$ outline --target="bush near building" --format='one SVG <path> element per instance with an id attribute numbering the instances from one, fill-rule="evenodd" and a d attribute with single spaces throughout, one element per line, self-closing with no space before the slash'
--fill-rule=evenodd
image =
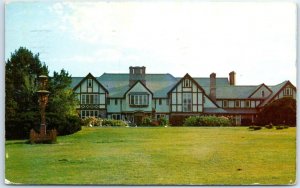
<path id="1" fill-rule="evenodd" d="M 225 117 L 207 116 L 191 116 L 187 118 L 186 118 L 183 125 L 186 126 L 208 126 L 213 127 L 228 126 L 232 126 L 232 122 L 227 118 Z"/>
<path id="2" fill-rule="evenodd" d="M 263 107 L 256 120 L 256 124 L 262 126 L 272 123 L 274 125 L 284 124 L 285 125 L 296 126 L 296 100 L 292 98 L 280 98 L 282 99 L 278 99 L 271 103 Z"/>

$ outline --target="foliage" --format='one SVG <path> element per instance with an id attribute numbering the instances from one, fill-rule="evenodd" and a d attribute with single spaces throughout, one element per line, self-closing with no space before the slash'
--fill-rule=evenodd
<path id="1" fill-rule="evenodd" d="M 94 117 L 90 117 L 83 119 L 83 126 L 102 126 L 103 119 Z"/>
<path id="2" fill-rule="evenodd" d="M 60 73 L 58 73 L 54 71 L 53 76 L 54 77 L 49 78 L 49 90 L 51 93 L 49 97 L 48 111 L 57 113 L 63 116 L 73 115 L 77 115 L 76 107 L 79 103 L 78 98 L 77 100 L 76 95 L 70 87 L 70 85 L 72 80 L 71 75 L 69 75 L 63 68 Z"/>
<path id="3" fill-rule="evenodd" d="M 273 129 L 264 129 L 260 131 L 249 131 L 242 127 L 221 127 L 217 128 L 207 127 L 174 127 L 165 129 L 159 128 L 116 128 L 109 127 L 98 129 L 83 126 L 81 131 L 69 136 L 57 137 L 58 144 L 50 145 L 32 145 L 24 144 L 25 141 L 5 141 L 5 150 L 7 156 L 5 160 L 5 178 L 12 182 L 27 184 L 69 184 L 136 185 L 175 185 L 179 184 L 184 185 L 198 184 L 205 185 L 249 185 L 258 182 L 262 185 L 279 184 L 285 185 L 295 182 L 296 174 L 296 128 L 291 128 L 280 131 Z"/>
<path id="4" fill-rule="evenodd" d="M 296 100 L 292 98 L 282 98 L 277 100 L 276 100 L 269 104 L 263 107 L 256 120 L 256 124 L 261 125 L 265 125 L 270 123 L 275 124 L 284 124 L 294 126 L 296 125 Z"/>
<path id="5" fill-rule="evenodd" d="M 144 117 L 142 121 L 142 126 L 151 126 L 152 120 L 152 118 L 147 116 L 148 117 Z"/>
<path id="6" fill-rule="evenodd" d="M 225 117 L 207 116 L 191 116 L 187 118 L 186 118 L 184 122 L 184 126 L 210 126 L 214 127 L 223 126 L 232 126 L 232 125 L 231 121 L 227 118 Z"/>
<path id="7" fill-rule="evenodd" d="M 20 113 L 32 111 L 37 111 L 37 96 L 35 92 L 37 89 L 37 77 L 43 74 L 48 75 L 48 69 L 46 65 L 39 60 L 39 54 L 32 55 L 34 54 L 26 48 L 21 47 L 13 53 L 6 63 L 5 80 L 5 90 L 6 102 L 5 106 L 6 114 L 6 119 L 11 120 L 15 117 L 17 113 Z"/>
<path id="8" fill-rule="evenodd" d="M 129 125 L 125 122 L 121 120 L 106 119 L 103 119 L 102 126 L 111 126 L 124 127 Z"/>
<path id="9" fill-rule="evenodd" d="M 163 117 L 162 116 L 159 120 L 159 125 L 164 126 L 168 125 L 169 123 L 167 118 Z"/>
<path id="10" fill-rule="evenodd" d="M 13 118 L 6 120 L 5 133 L 5 138 L 9 140 L 10 139 L 23 139 L 28 138 L 29 135 L 32 128 L 36 130 L 37 131 L 39 130 L 40 122 L 40 114 L 37 112 L 31 112 L 33 111 L 29 112 L 19 113 L 14 117 L 16 118 Z"/>
<path id="11" fill-rule="evenodd" d="M 78 116 L 74 115 L 62 116 L 56 113 L 47 113 L 46 116 L 47 128 L 48 130 L 55 129 L 57 130 L 59 136 L 60 135 L 67 135 L 72 134 L 80 130 L 81 130 L 82 122 L 82 121 Z"/>
<path id="12" fill-rule="evenodd" d="M 21 47 L 13 53 L 6 63 L 5 82 L 5 108 L 6 112 L 5 116 L 6 134 L 6 139 L 13 139 L 28 138 L 30 129 L 34 128 L 39 131 L 40 118 L 39 111 L 38 96 L 36 92 L 38 89 L 38 76 L 43 75 L 48 76 L 48 69 L 46 65 L 40 61 L 39 54 L 35 54 L 23 47 Z M 48 89 L 51 93 L 46 111 L 52 118 L 48 117 L 47 119 L 49 127 L 55 127 L 60 135 L 71 134 L 81 129 L 79 119 L 76 110 L 77 100 L 75 95 L 69 86 L 71 82 L 71 77 L 64 69 L 59 73 L 55 72 L 53 77 L 49 78 Z"/>
<path id="13" fill-rule="evenodd" d="M 259 126 L 249 126 L 249 129 L 252 130 L 260 130 L 262 128 Z"/>
<path id="14" fill-rule="evenodd" d="M 271 124 L 269 124 L 264 126 L 266 127 L 264 128 L 271 129 L 273 128 L 273 125 Z"/>

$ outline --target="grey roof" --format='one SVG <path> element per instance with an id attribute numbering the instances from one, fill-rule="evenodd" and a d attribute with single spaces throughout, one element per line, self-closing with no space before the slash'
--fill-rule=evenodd
<path id="1" fill-rule="evenodd" d="M 218 87 L 216 89 L 216 98 L 220 98 L 229 99 L 231 98 L 240 99 L 248 98 L 255 90 L 258 87 L 256 86 L 238 86 L 234 85 L 236 86 L 232 86 Z"/>
<path id="2" fill-rule="evenodd" d="M 223 114 L 227 113 L 224 109 L 220 108 L 204 108 L 203 112 L 204 110 L 204 113 L 211 113 L 215 114 L 218 113 Z"/>
<path id="3" fill-rule="evenodd" d="M 249 97 L 260 85 L 247 86 L 233 85 L 235 86 L 230 85 L 227 78 L 216 78 L 216 99 L 245 99 Z M 168 93 L 176 84 L 182 78 L 176 77 L 176 78 L 170 74 L 146 74 L 145 77 L 146 82 L 146 86 L 153 94 L 155 98 L 166 98 Z M 100 76 L 95 78 L 108 90 L 110 97 L 114 98 L 122 98 L 129 88 L 129 74 L 109 73 L 105 73 Z M 193 78 L 205 91 L 209 96 L 210 90 L 210 78 L 197 77 Z M 287 80 L 277 85 L 271 86 L 267 86 L 274 92 L 260 105 L 265 105 L 287 82 Z M 72 77 L 72 81 L 71 86 L 73 88 L 80 83 L 81 80 L 86 77 Z M 207 112 L 216 111 L 212 109 L 207 109 L 206 108 Z"/>
<path id="4" fill-rule="evenodd" d="M 269 102 L 279 91 L 288 81 L 285 81 L 281 83 L 273 86 L 268 86 L 272 91 L 272 93 L 264 102 L 259 105 L 262 106 L 263 106 Z"/>
<path id="5" fill-rule="evenodd" d="M 72 77 L 71 87 L 73 88 L 77 86 L 80 82 L 81 80 L 85 78 L 86 77 Z"/>
<path id="6" fill-rule="evenodd" d="M 202 87 L 210 87 L 210 78 L 198 77 L 194 78 L 193 79 Z M 227 86 L 229 86 L 229 83 L 228 78 L 222 77 L 218 78 L 216 78 L 216 87 Z"/>
<path id="7" fill-rule="evenodd" d="M 123 97 L 123 96 L 129 88 L 129 74 L 116 74 L 104 73 L 104 74 L 97 78 L 97 79 L 109 92 L 109 96 L 112 97 Z M 171 75 L 169 74 L 146 74 L 145 78 L 146 82 L 146 86 L 154 95 L 154 97 L 167 97 L 167 92 L 177 83 L 177 79 Z"/>

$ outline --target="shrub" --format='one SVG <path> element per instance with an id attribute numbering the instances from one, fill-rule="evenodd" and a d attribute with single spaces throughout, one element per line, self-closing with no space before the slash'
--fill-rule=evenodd
<path id="1" fill-rule="evenodd" d="M 261 125 L 269 124 L 271 122 L 274 124 L 281 124 L 296 125 L 296 100 L 292 98 L 282 98 L 274 101 L 270 103 L 263 107 L 261 111 L 258 115 L 256 120 L 256 124 Z"/>
<path id="2" fill-rule="evenodd" d="M 276 125 L 276 129 L 279 130 L 283 129 L 285 127 L 283 126 L 278 125 L 277 127 Z"/>
<path id="3" fill-rule="evenodd" d="M 159 125 L 164 126 L 169 124 L 168 119 L 164 117 L 161 117 L 159 120 Z"/>
<path id="4" fill-rule="evenodd" d="M 149 117 L 144 117 L 142 121 L 142 126 L 151 126 L 152 124 L 152 119 Z"/>
<path id="5" fill-rule="evenodd" d="M 83 125 L 86 126 L 92 126 L 90 125 L 95 126 L 102 126 L 103 119 L 94 117 L 90 117 L 83 119 Z"/>
<path id="6" fill-rule="evenodd" d="M 253 126 L 249 126 L 249 129 L 252 130 L 259 130 L 263 127 L 257 126 L 251 125 Z"/>
<path id="7" fill-rule="evenodd" d="M 39 112 L 35 112 L 31 111 L 33 112 L 29 112 L 21 113 L 17 114 L 13 119 L 6 119 L 5 122 L 5 138 L 9 140 L 10 139 L 25 139 L 29 138 L 30 130 L 32 129 L 36 129 L 34 130 L 39 131 L 40 123 L 40 114 Z"/>
<path id="8" fill-rule="evenodd" d="M 105 126 L 126 126 L 129 125 L 125 122 L 121 120 L 106 119 L 103 119 L 102 125 Z"/>
<path id="9" fill-rule="evenodd" d="M 273 128 L 273 125 L 271 124 L 269 124 L 264 126 L 266 127 L 264 128 L 271 129 Z"/>
<path id="10" fill-rule="evenodd" d="M 47 113 L 46 115 L 47 129 L 49 130 L 56 129 L 58 133 L 58 135 L 67 135 L 72 134 L 82 129 L 81 128 L 81 127 L 83 124 L 82 120 L 77 116 L 75 115 L 69 115 L 65 117 L 57 114 L 55 113 Z"/>
<path id="11" fill-rule="evenodd" d="M 232 125 L 231 121 L 227 118 L 225 117 L 207 116 L 191 116 L 187 118 L 186 118 L 184 122 L 184 126 L 232 126 Z"/>

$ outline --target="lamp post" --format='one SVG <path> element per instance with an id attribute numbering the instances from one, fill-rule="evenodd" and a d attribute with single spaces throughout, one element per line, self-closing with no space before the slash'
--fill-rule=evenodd
<path id="1" fill-rule="evenodd" d="M 46 126 L 45 111 L 46 106 L 48 102 L 48 97 L 50 93 L 50 92 L 46 90 L 48 80 L 47 76 L 43 75 L 39 76 L 39 90 L 37 91 L 38 95 L 38 100 L 40 108 L 41 118 L 40 134 L 42 135 L 46 135 L 46 130 L 47 130 Z"/>

